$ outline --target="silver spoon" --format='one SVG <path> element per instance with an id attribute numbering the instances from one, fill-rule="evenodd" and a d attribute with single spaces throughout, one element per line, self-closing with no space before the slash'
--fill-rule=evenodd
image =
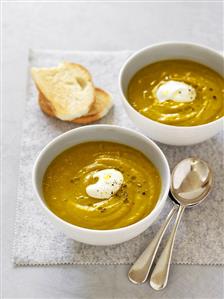
<path id="1" fill-rule="evenodd" d="M 168 280 L 171 256 L 176 233 L 180 220 L 185 208 L 196 205 L 203 201 L 211 189 L 212 179 L 212 173 L 206 162 L 196 158 L 187 158 L 176 165 L 172 173 L 171 188 L 172 199 L 174 198 L 175 202 L 180 204 L 173 230 L 152 274 L 150 281 L 150 284 L 154 289 L 159 290 L 165 288 Z M 141 283 L 145 282 L 150 271 L 163 236 L 178 206 L 175 206 L 168 215 L 165 222 L 152 241 L 131 268 L 128 274 L 129 279 L 134 283 Z"/>

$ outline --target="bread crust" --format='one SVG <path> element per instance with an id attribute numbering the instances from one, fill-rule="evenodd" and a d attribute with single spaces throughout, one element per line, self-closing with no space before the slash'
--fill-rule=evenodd
<path id="1" fill-rule="evenodd" d="M 39 98 L 38 96 L 39 105 L 42 111 L 46 114 L 50 116 L 55 116 L 54 110 L 51 103 L 50 103 L 42 93 L 43 92 L 39 91 Z"/>

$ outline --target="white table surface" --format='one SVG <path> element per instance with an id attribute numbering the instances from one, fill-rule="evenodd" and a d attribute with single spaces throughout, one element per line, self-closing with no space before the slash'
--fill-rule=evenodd
<path id="1" fill-rule="evenodd" d="M 153 43 L 168 40 L 180 40 L 200 43 L 221 51 L 223 42 L 222 21 L 222 2 L 172 3 L 166 1 L 162 3 L 45 3 L 33 3 L 29 2 L 23 3 L 8 1 L 3 4 L 3 172 L 3 224 L 2 228 L 3 236 L 2 298 L 102 298 L 130 299 L 135 298 L 182 298 L 212 299 L 224 297 L 223 286 L 223 268 L 216 266 L 200 266 L 184 265 L 172 266 L 169 283 L 166 289 L 159 293 L 152 290 L 147 283 L 141 286 L 136 286 L 130 283 L 127 278 L 128 266 L 76 266 L 26 267 L 14 268 L 10 259 L 13 237 L 13 231 L 20 148 L 22 120 L 24 116 L 28 57 L 28 48 L 82 50 L 110 50 L 137 49 Z"/>

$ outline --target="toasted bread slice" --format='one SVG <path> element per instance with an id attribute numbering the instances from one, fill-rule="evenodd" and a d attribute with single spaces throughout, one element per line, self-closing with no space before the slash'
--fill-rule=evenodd
<path id="1" fill-rule="evenodd" d="M 71 122 L 77 123 L 80 124 L 85 124 L 93 122 L 98 120 L 105 116 L 109 111 L 112 106 L 112 101 L 111 97 L 108 93 L 103 90 L 99 88 L 95 88 L 95 92 L 96 98 L 95 96 L 95 101 L 91 107 L 90 111 L 84 116 L 82 117 L 71 120 Z M 41 92 L 39 94 L 39 103 L 42 110 L 44 112 L 50 116 L 55 116 L 54 112 L 49 102 Z"/>
<path id="2" fill-rule="evenodd" d="M 83 66 L 76 64 L 66 62 L 61 64 L 57 67 L 49 68 L 31 68 L 32 76 L 34 80 L 39 91 L 43 94 L 47 101 L 48 107 L 55 116 L 62 120 L 72 120 L 87 114 L 95 99 L 95 91 L 94 86 L 92 82 L 91 76 L 87 70 Z"/>

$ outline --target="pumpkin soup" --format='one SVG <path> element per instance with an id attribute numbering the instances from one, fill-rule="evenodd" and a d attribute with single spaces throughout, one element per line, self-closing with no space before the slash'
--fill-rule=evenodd
<path id="1" fill-rule="evenodd" d="M 65 151 L 55 158 L 50 164 L 47 169 L 43 179 L 43 192 L 46 203 L 53 213 L 62 219 L 77 226 L 93 229 L 98 229 L 102 230 L 119 228 L 127 226 L 136 222 L 148 215 L 154 208 L 158 200 L 161 189 L 161 182 L 159 173 L 155 167 L 149 159 L 136 149 L 121 144 L 101 141 L 103 142 L 93 142 L 83 143 L 73 147 Z"/>
<path id="2" fill-rule="evenodd" d="M 131 80 L 128 87 L 127 94 L 128 100 L 135 109 L 145 116 L 153 120 L 166 124 L 178 126 L 193 126 L 205 124 L 220 118 L 224 115 L 224 78 L 213 70 L 201 64 L 192 61 L 184 60 L 166 60 L 151 64 L 138 71 Z"/>

